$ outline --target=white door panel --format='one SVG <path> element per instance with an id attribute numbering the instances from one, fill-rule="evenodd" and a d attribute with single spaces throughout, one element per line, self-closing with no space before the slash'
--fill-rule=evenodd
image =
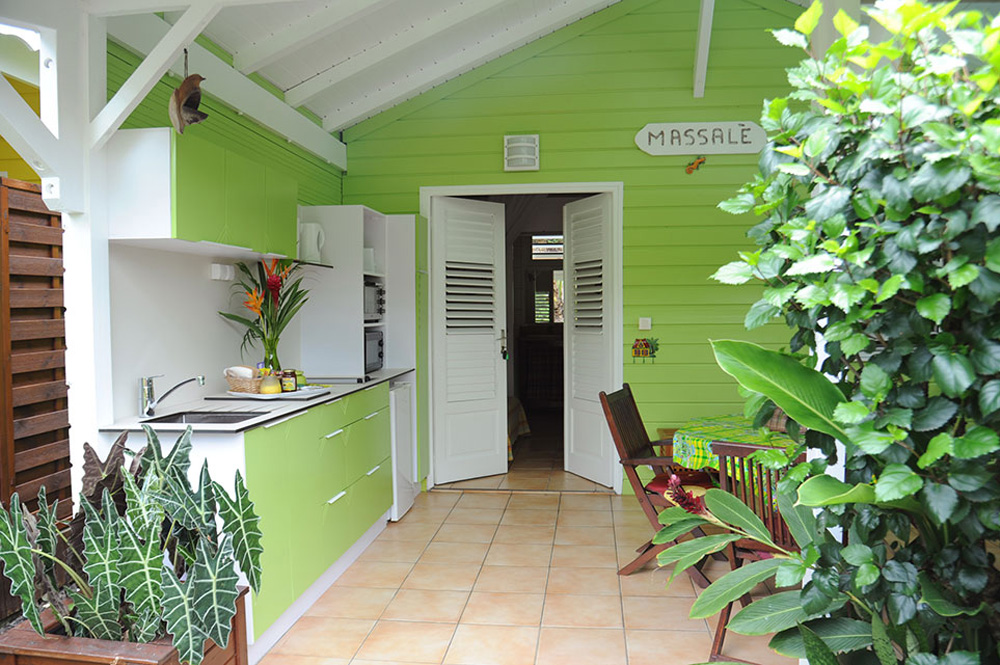
<path id="1" fill-rule="evenodd" d="M 563 209 L 565 244 L 564 272 L 566 283 L 566 312 L 564 328 L 566 350 L 565 377 L 565 452 L 566 470 L 606 486 L 612 486 L 613 448 L 598 397 L 600 390 L 613 390 L 614 337 L 608 327 L 612 318 L 608 309 L 612 238 L 611 194 L 601 194 L 567 204 Z"/>
<path id="2" fill-rule="evenodd" d="M 501 354 L 500 340 L 506 326 L 504 234 L 504 208 L 502 204 L 435 196 L 432 205 L 432 296 L 433 392 L 434 482 L 438 484 L 471 478 L 505 473 L 507 469 L 506 431 L 506 372 Z"/>

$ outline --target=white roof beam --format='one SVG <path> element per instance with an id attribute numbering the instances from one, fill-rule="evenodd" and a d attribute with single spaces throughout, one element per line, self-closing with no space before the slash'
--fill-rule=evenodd
<path id="1" fill-rule="evenodd" d="M 707 69 L 710 46 L 715 0 L 701 0 L 694 66 L 693 98 L 704 98 L 707 75 Z"/>
<path id="2" fill-rule="evenodd" d="M 62 152 L 57 139 L 8 81 L 0 75 L 0 106 L 4 111 L 0 116 L 0 133 L 14 149 L 40 176 L 47 177 L 61 172 L 63 165 Z"/>
<path id="3" fill-rule="evenodd" d="M 184 48 L 195 39 L 221 8 L 218 2 L 208 1 L 191 5 L 148 54 L 144 60 L 90 124 L 90 141 L 92 150 L 103 146 L 129 115 L 143 100 L 182 52 Z"/>
<path id="4" fill-rule="evenodd" d="M 311 153 L 343 170 L 347 168 L 346 146 L 323 129 L 307 119 L 294 109 L 237 71 L 206 49 L 196 43 L 189 45 L 190 69 L 207 78 L 202 91 L 219 99 Z M 170 24 L 153 14 L 118 18 L 109 24 L 109 34 L 140 53 L 147 53 L 151 45 L 158 43 L 170 29 Z M 176 62 L 169 68 L 172 73 L 182 76 L 182 62 Z"/>
<path id="5" fill-rule="evenodd" d="M 589 0 L 579 2 L 559 4 L 508 30 L 498 31 L 496 40 L 485 40 L 481 43 L 456 52 L 419 72 L 413 72 L 405 81 L 406 87 L 402 90 L 395 82 L 382 86 L 382 90 L 366 96 L 360 103 L 352 102 L 337 111 L 324 116 L 324 128 L 330 131 L 339 130 L 352 125 L 434 86 L 481 65 L 525 44 L 609 6 L 615 4 L 619 0 Z"/>
<path id="6" fill-rule="evenodd" d="M 304 16 L 260 42 L 251 45 L 234 53 L 234 67 L 245 74 L 249 74 L 277 61 L 283 57 L 314 42 L 336 30 L 343 29 L 394 0 L 340 0 L 313 14 Z"/>
<path id="7" fill-rule="evenodd" d="M 292 87 L 286 91 L 286 101 L 293 106 L 300 106 L 338 83 L 427 40 L 440 38 L 442 33 L 491 10 L 498 6 L 496 0 L 465 0 L 457 6 L 427 21 L 423 21 L 403 32 L 397 37 L 383 41 L 341 62 L 309 79 Z"/>
<path id="8" fill-rule="evenodd" d="M 173 11 L 182 11 L 197 3 L 190 0 L 84 0 L 83 7 L 90 15 L 107 17 Z M 219 4 L 224 7 L 231 6 L 292 2 L 297 0 L 219 0 Z"/>

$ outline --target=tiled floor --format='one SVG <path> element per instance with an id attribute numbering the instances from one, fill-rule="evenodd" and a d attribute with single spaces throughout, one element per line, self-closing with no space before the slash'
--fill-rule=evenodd
<path id="1" fill-rule="evenodd" d="M 422 494 L 400 524 L 390 524 L 369 549 L 277 644 L 261 665 L 406 665 L 425 662 L 452 665 L 679 665 L 706 662 L 715 621 L 688 619 L 688 612 L 697 590 L 685 574 L 667 586 L 668 571 L 650 567 L 625 578 L 617 576 L 617 568 L 634 557 L 633 548 L 648 539 L 651 529 L 632 498 L 589 493 L 435 491 Z M 768 651 L 765 639 L 729 634 L 726 654 L 768 665 L 790 665 L 794 662 Z M 725 562 L 712 562 L 711 577 L 729 568 Z"/>

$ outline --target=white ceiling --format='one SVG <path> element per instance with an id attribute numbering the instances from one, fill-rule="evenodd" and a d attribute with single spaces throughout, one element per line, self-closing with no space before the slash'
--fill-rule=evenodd
<path id="1" fill-rule="evenodd" d="M 287 0 L 279 3 L 231 6 L 221 9 L 202 33 L 234 56 L 234 67 L 245 75 L 256 72 L 285 92 L 288 104 L 305 107 L 320 117 L 327 132 L 343 129 L 536 39 L 620 1 L 612 0 Z M 168 12 L 164 17 L 173 24 L 182 12 Z M 115 17 L 108 24 L 109 33 L 115 35 Z"/>

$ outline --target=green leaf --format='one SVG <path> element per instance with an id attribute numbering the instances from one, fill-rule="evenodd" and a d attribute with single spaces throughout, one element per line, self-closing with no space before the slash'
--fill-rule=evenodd
<path id="1" fill-rule="evenodd" d="M 657 555 L 657 560 L 660 566 L 666 566 L 676 562 L 671 579 L 688 567 L 695 564 L 707 555 L 721 550 L 730 543 L 741 538 L 735 534 L 720 534 L 701 537 L 679 543 L 670 547 Z"/>
<path id="2" fill-rule="evenodd" d="M 843 401 L 843 394 L 821 373 L 803 366 L 793 358 L 750 343 L 727 340 L 715 340 L 712 344 L 716 359 L 721 368 L 747 389 L 764 394 L 777 404 L 788 416 L 804 427 L 826 433 L 844 442 L 850 439 L 840 426 L 834 422 L 833 415 L 836 405 Z"/>
<path id="3" fill-rule="evenodd" d="M 920 602 L 925 603 L 935 612 L 941 616 L 950 617 L 962 615 L 976 615 L 986 606 L 982 603 L 977 607 L 962 607 L 945 598 L 939 586 L 934 583 L 927 573 L 919 573 L 918 578 L 922 596 Z"/>
<path id="4" fill-rule="evenodd" d="M 957 492 L 948 485 L 928 482 L 920 492 L 921 500 L 928 512 L 939 525 L 945 523 L 954 513 L 958 505 L 959 499 Z"/>
<path id="5" fill-rule="evenodd" d="M 958 406 L 946 398 L 939 395 L 930 399 L 925 407 L 916 411 L 913 418 L 912 425 L 913 430 L 920 432 L 936 430 L 948 423 L 958 410 Z"/>
<path id="6" fill-rule="evenodd" d="M 993 239 L 988 243 L 985 256 L 986 267 L 991 271 L 1000 273 L 1000 237 Z"/>
<path id="7" fill-rule="evenodd" d="M 102 587 L 96 590 L 94 595 L 91 599 L 77 591 L 70 592 L 70 597 L 73 602 L 75 610 L 73 620 L 79 624 L 83 632 L 76 634 L 97 639 L 117 641 L 122 640 L 122 630 L 118 620 L 120 611 L 117 590 L 110 587 Z"/>
<path id="8" fill-rule="evenodd" d="M 816 254 L 795 262 L 787 271 L 786 275 L 792 276 L 799 275 L 805 275 L 821 273 L 827 273 L 836 268 L 837 262 L 836 258 L 828 254 Z"/>
<path id="9" fill-rule="evenodd" d="M 806 506 L 794 504 L 794 496 L 789 492 L 778 492 L 776 502 L 780 513 L 784 519 L 791 535 L 797 544 L 804 549 L 816 539 L 816 518 L 812 509 Z"/>
<path id="10" fill-rule="evenodd" d="M 663 509 L 658 515 L 658 521 L 664 525 L 669 525 L 679 521 L 690 519 L 694 516 L 683 508 L 676 506 Z"/>
<path id="11" fill-rule="evenodd" d="M 162 524 L 164 517 L 164 510 L 161 504 L 155 500 L 154 492 L 139 488 L 133 476 L 123 469 L 122 472 L 123 486 L 126 497 L 126 514 L 134 529 L 140 533 L 145 533 L 154 525 L 158 526 Z M 146 487 L 159 484 L 159 479 L 153 475 L 148 475 L 145 480 Z"/>
<path id="12" fill-rule="evenodd" d="M 794 24 L 795 30 L 808 37 L 815 29 L 823 12 L 822 3 L 818 0 L 814 0 L 807 10 L 800 15 L 796 20 Z"/>
<path id="13" fill-rule="evenodd" d="M 652 544 L 661 544 L 673 542 L 680 536 L 689 532 L 695 528 L 708 523 L 707 520 L 692 516 L 692 518 L 687 520 L 680 520 L 662 528 L 652 539 Z"/>
<path id="14" fill-rule="evenodd" d="M 916 173 L 910 177 L 910 184 L 912 188 L 914 198 L 919 201 L 931 201 L 945 196 L 953 192 L 966 183 L 971 175 L 971 170 L 963 166 L 957 166 L 954 160 L 944 160 L 934 163 L 926 163 L 918 169 Z"/>
<path id="15" fill-rule="evenodd" d="M 162 581 L 163 551 L 160 545 L 160 535 L 161 525 L 157 523 L 146 524 L 146 531 L 140 534 L 127 522 L 122 520 L 119 525 L 120 553 L 120 585 L 125 591 L 125 598 L 133 607 L 134 611 L 140 614 L 159 613 L 162 596 Z"/>
<path id="16" fill-rule="evenodd" d="M 173 476 L 175 472 L 180 476 L 186 476 L 190 467 L 191 439 L 191 430 L 189 426 L 179 437 L 174 446 L 165 458 L 162 454 L 162 449 L 158 437 L 150 426 L 142 425 L 147 437 L 147 444 L 141 453 L 139 458 L 141 467 L 146 473 L 153 473 L 162 479 Z"/>
<path id="17" fill-rule="evenodd" d="M 865 452 L 871 455 L 876 455 L 881 453 L 894 444 L 894 437 L 888 432 L 876 428 L 874 422 L 867 422 L 860 425 L 847 428 L 848 440 L 856 445 Z"/>
<path id="18" fill-rule="evenodd" d="M 873 503 L 875 499 L 875 490 L 869 485 L 861 484 L 852 486 L 831 476 L 821 475 L 806 480 L 798 489 L 798 503 L 805 506 L 817 507 L 829 505 L 837 505 L 847 503 Z"/>
<path id="19" fill-rule="evenodd" d="M 730 630 L 745 635 L 763 635 L 776 633 L 794 626 L 806 620 L 809 616 L 802 607 L 800 590 L 781 592 L 760 598 L 755 600 L 733 617 L 727 626 Z"/>
<path id="20" fill-rule="evenodd" d="M 235 555 L 241 569 L 255 593 L 259 591 L 261 580 L 261 567 L 260 558 L 262 553 L 260 519 L 254 511 L 254 505 L 244 484 L 241 474 L 237 470 L 235 482 L 235 499 L 231 499 L 221 486 L 217 486 L 216 493 L 219 503 L 219 512 L 223 522 L 223 532 L 231 536 Z"/>
<path id="21" fill-rule="evenodd" d="M 798 629 L 802 638 L 804 648 L 806 657 L 811 665 L 839 665 L 839 662 L 833 652 L 821 638 L 814 632 L 804 625 L 799 625 Z"/>
<path id="22" fill-rule="evenodd" d="M 195 609 L 203 619 L 202 628 L 205 634 L 223 649 L 227 646 L 232 626 L 231 622 L 236 613 L 236 608 L 238 576 L 232 565 L 233 555 L 232 539 L 225 534 L 219 543 L 218 552 L 214 556 L 209 550 L 206 539 L 199 540 L 196 560 L 193 568 L 190 582 L 193 586 Z"/>
<path id="23" fill-rule="evenodd" d="M 957 289 L 967 285 L 973 282 L 978 278 L 980 269 L 976 264 L 965 264 L 947 275 L 949 283 L 953 289 Z"/>
<path id="24" fill-rule="evenodd" d="M 855 582 L 856 586 L 861 587 L 872 584 L 880 578 L 880 570 L 874 563 L 864 563 L 859 566 L 855 574 Z"/>
<path id="25" fill-rule="evenodd" d="M 208 636 L 202 627 L 201 613 L 196 603 L 196 590 L 192 580 L 182 583 L 170 568 L 165 566 L 163 572 L 163 615 L 168 631 L 172 636 L 172 643 L 178 651 L 179 662 L 199 665 L 204 655 L 204 645 Z"/>
<path id="26" fill-rule="evenodd" d="M 952 452 L 954 441 L 951 435 L 945 432 L 942 432 L 931 439 L 928 445 L 926 452 L 921 455 L 917 462 L 918 468 L 925 469 L 943 456 Z"/>
<path id="27" fill-rule="evenodd" d="M 889 375 L 880 367 L 873 363 L 867 363 L 862 371 L 861 376 L 860 387 L 863 394 L 876 402 L 881 402 L 892 388 L 892 381 Z"/>
<path id="28" fill-rule="evenodd" d="M 749 330 L 757 328 L 768 323 L 781 313 L 781 309 L 770 304 L 763 299 L 754 303 L 749 310 L 745 318 L 744 325 Z"/>
<path id="29" fill-rule="evenodd" d="M 852 402 L 842 402 L 838 404 L 834 412 L 834 419 L 840 423 L 849 424 L 861 423 L 864 419 L 871 415 L 871 411 L 868 406 L 860 402 L 850 401 Z"/>
<path id="30" fill-rule="evenodd" d="M 203 531 L 215 535 L 215 500 L 214 485 L 208 474 L 207 459 L 202 468 L 198 492 L 193 492 L 188 486 L 186 477 L 180 476 L 175 472 L 165 478 L 162 486 L 155 495 L 168 515 L 186 529 Z"/>
<path id="31" fill-rule="evenodd" d="M 808 40 L 806 36 L 796 31 L 788 29 L 778 29 L 771 31 L 777 41 L 784 46 L 789 46 L 798 47 L 804 49 L 808 49 Z"/>
<path id="32" fill-rule="evenodd" d="M 951 310 L 951 298 L 946 295 L 941 293 L 937 293 L 919 299 L 916 303 L 916 308 L 919 314 L 923 317 L 932 320 L 937 324 L 941 323 Z"/>
<path id="33" fill-rule="evenodd" d="M 19 496 L 16 492 L 11 496 L 9 513 L 0 508 L 0 559 L 4 564 L 3 574 L 11 581 L 11 594 L 19 597 L 22 605 L 22 611 L 34 629 L 40 634 L 45 635 L 40 616 L 40 609 L 35 601 L 34 583 L 36 568 L 24 524 L 24 511 Z"/>
<path id="34" fill-rule="evenodd" d="M 726 212 L 733 214 L 741 214 L 749 212 L 755 207 L 755 200 L 753 194 L 743 193 L 724 201 L 720 202 L 717 207 Z"/>
<path id="35" fill-rule="evenodd" d="M 892 643 L 887 632 L 885 625 L 877 615 L 872 616 L 872 627 L 873 649 L 881 665 L 897 665 L 897 661 Z"/>
<path id="36" fill-rule="evenodd" d="M 718 269 L 710 278 L 725 284 L 736 285 L 743 284 L 753 278 L 753 267 L 744 261 L 735 261 L 727 264 Z"/>
<path id="37" fill-rule="evenodd" d="M 859 543 L 846 546 L 841 552 L 842 558 L 850 564 L 855 566 L 859 566 L 865 563 L 871 563 L 874 559 L 874 555 L 870 547 L 864 544 Z"/>
<path id="38" fill-rule="evenodd" d="M 102 514 L 92 513 L 88 515 L 83 534 L 85 564 L 83 568 L 87 575 L 90 586 L 94 589 L 95 595 L 117 591 L 121 574 L 119 565 L 121 558 L 118 540 L 118 526 L 120 521 L 113 502 L 107 489 L 104 489 Z"/>
<path id="39" fill-rule="evenodd" d="M 715 517 L 744 531 L 762 543 L 773 545 L 770 534 L 763 522 L 747 505 L 731 494 L 725 491 L 717 489 L 709 489 L 704 496 L 705 506 Z"/>
<path id="40" fill-rule="evenodd" d="M 978 396 L 978 400 L 981 413 L 985 417 L 991 415 L 1000 409 L 1000 379 L 994 379 L 985 383 L 980 390 Z"/>
<path id="41" fill-rule="evenodd" d="M 830 649 L 838 653 L 863 649 L 872 644 L 871 624 L 853 619 L 840 617 L 829 619 L 817 619 L 804 624 L 820 636 Z M 806 654 L 801 637 L 797 628 L 779 633 L 771 641 L 769 646 L 783 655 L 795 658 L 805 658 Z"/>
<path id="42" fill-rule="evenodd" d="M 977 425 L 968 430 L 963 437 L 955 439 L 953 446 L 953 456 L 960 459 L 970 459 L 982 456 L 1000 449 L 1000 438 L 995 431 L 987 427 Z"/>
<path id="43" fill-rule="evenodd" d="M 60 540 L 57 514 L 59 503 L 58 499 L 50 506 L 47 500 L 46 489 L 43 484 L 39 489 L 37 498 L 38 508 L 35 515 L 38 533 L 35 538 L 35 547 L 51 557 L 56 557 L 58 544 Z M 53 574 L 55 564 L 49 559 L 45 559 L 40 562 L 48 575 Z"/>
<path id="44" fill-rule="evenodd" d="M 778 567 L 783 563 L 782 559 L 772 558 L 747 563 L 723 576 L 714 582 L 702 592 L 692 606 L 689 614 L 691 618 L 707 618 L 717 613 L 727 605 L 749 592 L 760 583 L 769 578 L 773 577 Z"/>
<path id="45" fill-rule="evenodd" d="M 975 382 L 976 374 L 971 362 L 968 358 L 958 353 L 947 352 L 934 355 L 932 362 L 932 370 L 934 378 L 943 393 L 950 397 L 958 397 Z"/>
<path id="46" fill-rule="evenodd" d="M 914 495 L 923 487 L 923 479 L 907 466 L 903 464 L 894 463 L 887 465 L 878 479 L 875 486 L 875 498 L 880 501 L 891 501 Z"/>

